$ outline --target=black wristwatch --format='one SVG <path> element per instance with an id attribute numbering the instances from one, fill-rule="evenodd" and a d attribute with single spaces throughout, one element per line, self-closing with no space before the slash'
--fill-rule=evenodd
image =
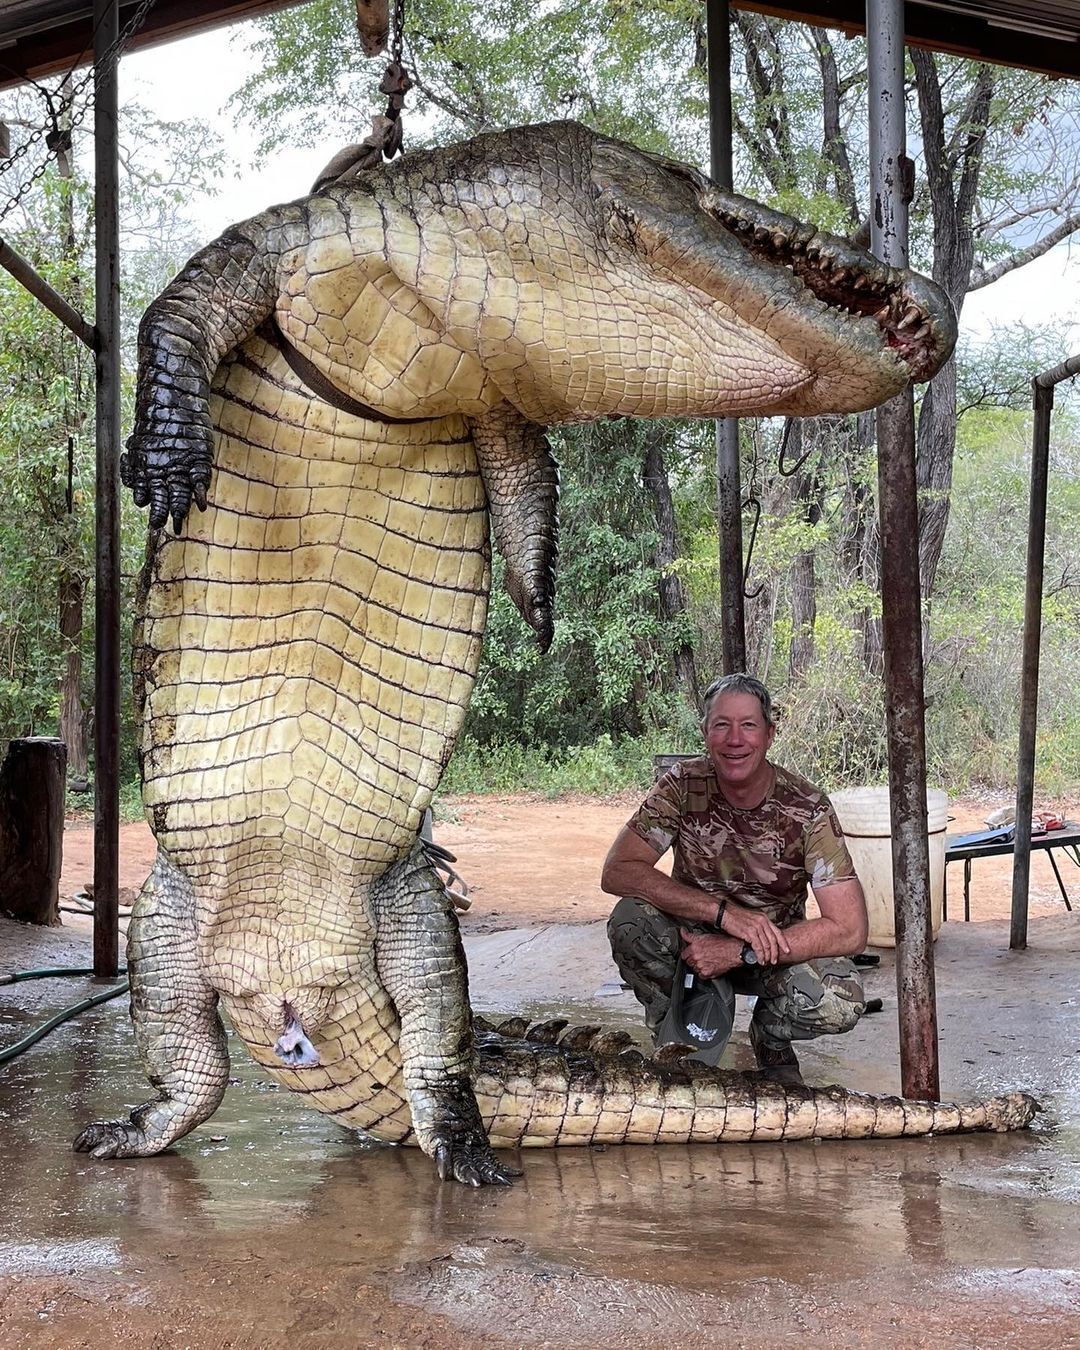
<path id="1" fill-rule="evenodd" d="M 755 966 L 759 964 L 758 957 L 752 946 L 749 942 L 744 942 L 740 954 L 740 959 L 743 965 L 750 966 Z"/>

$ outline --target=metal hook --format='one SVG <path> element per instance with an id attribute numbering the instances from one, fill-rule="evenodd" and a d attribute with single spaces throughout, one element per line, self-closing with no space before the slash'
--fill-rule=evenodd
<path id="1" fill-rule="evenodd" d="M 749 576 L 758 527 L 761 518 L 762 508 L 760 501 L 757 497 L 750 495 L 743 504 L 743 510 L 753 509 L 755 513 L 753 524 L 750 533 L 750 538 L 742 581 L 743 595 L 745 599 L 756 599 L 764 589 L 764 582 L 760 583 L 752 593 L 747 588 L 747 581 Z"/>
<path id="2" fill-rule="evenodd" d="M 778 473 L 784 477 L 791 477 L 803 466 L 815 448 L 815 444 L 812 439 L 810 445 L 794 465 L 790 468 L 785 468 L 785 453 L 794 421 L 793 417 L 786 418 L 778 455 Z"/>

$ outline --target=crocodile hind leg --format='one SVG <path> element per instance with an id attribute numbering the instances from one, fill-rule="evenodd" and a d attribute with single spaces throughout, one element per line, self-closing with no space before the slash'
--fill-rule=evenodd
<path id="1" fill-rule="evenodd" d="M 373 887 L 372 898 L 376 915 L 376 959 L 380 978 L 395 1004 L 401 1026 L 400 1042 L 403 1076 L 417 1142 L 435 1162 L 441 1180 L 452 1178 L 470 1185 L 507 1184 L 520 1172 L 497 1161 L 489 1143 L 472 1086 L 473 1040 L 465 958 L 453 906 L 419 841 L 407 857 L 387 871 Z"/>
<path id="2" fill-rule="evenodd" d="M 143 1156 L 159 1153 L 212 1115 L 220 1103 L 228 1081 L 229 1063 L 225 1033 L 217 1009 L 218 996 L 201 973 L 197 958 L 193 892 L 183 876 L 160 852 L 154 868 L 133 910 L 128 945 L 128 961 L 131 974 L 131 1008 L 137 1046 L 151 1082 L 160 1096 L 132 1110 L 129 1120 L 91 1122 L 73 1143 L 74 1150 L 100 1158 Z"/>

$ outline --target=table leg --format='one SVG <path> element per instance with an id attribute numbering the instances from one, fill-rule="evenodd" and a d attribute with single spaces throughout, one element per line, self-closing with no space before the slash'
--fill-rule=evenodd
<path id="1" fill-rule="evenodd" d="M 1072 907 L 1058 867 L 1051 848 L 1046 851 L 1056 878 L 1058 886 L 1063 898 L 1067 911 L 1072 912 Z"/>
<path id="2" fill-rule="evenodd" d="M 972 862 L 971 858 L 964 858 L 964 918 L 966 922 L 970 920 L 970 885 Z"/>

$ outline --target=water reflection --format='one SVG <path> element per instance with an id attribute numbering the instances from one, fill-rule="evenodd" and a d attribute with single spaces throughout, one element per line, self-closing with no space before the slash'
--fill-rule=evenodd
<path id="1" fill-rule="evenodd" d="M 433 1261 L 491 1272 L 524 1260 L 601 1279 L 662 1281 L 674 1289 L 731 1293 L 749 1282 L 783 1279 L 805 1288 L 824 1278 L 910 1268 L 939 1272 L 962 1265 L 1061 1264 L 1066 1249 L 1080 1255 L 1068 1226 L 1074 1207 L 1046 1203 L 1047 1141 L 1036 1136 L 993 1136 L 869 1143 L 824 1142 L 536 1150 L 523 1153 L 524 1178 L 509 1190 L 441 1186 L 429 1161 L 416 1151 L 367 1146 L 261 1078 L 238 1046 L 234 1053 L 235 1082 L 216 1116 L 168 1155 L 100 1164 L 70 1151 L 70 1141 L 87 1120 L 144 1099 L 147 1087 L 134 1057 L 127 1017 L 106 1006 L 16 1061 L 0 1077 L 0 1269 L 27 1268 L 57 1252 L 86 1267 L 113 1260 L 117 1252 L 174 1251 L 187 1260 L 252 1258 L 286 1265 L 300 1252 L 307 1267 L 322 1269 L 349 1262 L 363 1271 L 427 1270 Z"/>

